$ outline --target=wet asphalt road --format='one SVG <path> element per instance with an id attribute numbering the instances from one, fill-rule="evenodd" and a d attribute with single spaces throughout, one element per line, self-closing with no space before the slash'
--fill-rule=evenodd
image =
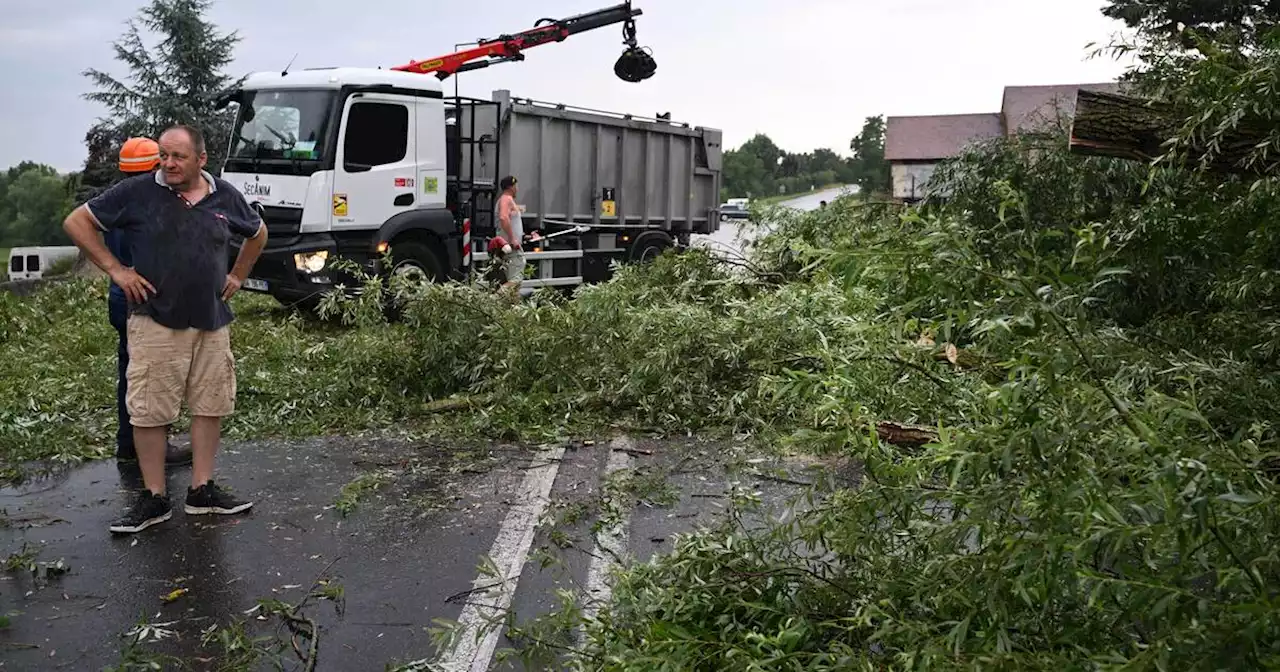
<path id="1" fill-rule="evenodd" d="M 7 555 L 28 547 L 39 561 L 65 560 L 71 571 L 40 586 L 25 571 L 7 572 L 0 578 L 0 614 L 13 612 L 11 628 L 0 630 L 0 670 L 96 670 L 119 662 L 124 633 L 140 622 L 161 623 L 175 635 L 146 649 L 176 655 L 199 669 L 210 669 L 219 650 L 200 645 L 201 631 L 245 616 L 263 598 L 297 603 L 322 578 L 344 587 L 345 611 L 339 615 L 330 601 L 311 602 L 304 612 L 321 626 L 319 670 L 382 670 L 386 664 L 448 656 L 434 649 L 427 628 L 437 619 L 470 621 L 491 596 L 520 623 L 555 606 L 558 587 L 583 593 L 610 569 L 600 545 L 614 545 L 620 556 L 641 561 L 672 546 L 673 535 L 713 521 L 723 510 L 731 482 L 757 488 L 777 512 L 800 490 L 787 480 L 812 480 L 812 464 L 757 459 L 732 444 L 674 440 L 628 442 L 626 454 L 610 442 L 556 448 L 557 459 L 519 446 L 444 447 L 386 438 L 327 438 L 295 442 L 267 441 L 226 446 L 218 466 L 221 480 L 257 504 L 247 516 L 193 517 L 180 512 L 189 470 L 171 469 L 169 484 L 175 503 L 174 519 L 134 536 L 112 537 L 105 528 L 139 484 L 136 474 L 108 460 L 75 469 L 59 477 L 0 492 L 0 550 Z M 655 475 L 675 489 L 675 502 L 656 502 L 659 492 L 639 492 L 608 539 L 591 534 L 605 472 L 620 469 L 628 474 Z M 454 655 L 467 661 L 456 669 L 521 669 L 492 656 L 512 643 L 495 632 L 489 647 Z M 334 507 L 344 486 L 363 476 L 380 482 L 346 518 Z M 494 582 L 476 570 L 486 556 L 510 570 L 507 587 L 467 592 Z M 775 466 L 799 477 L 779 481 L 756 472 Z M 161 599 L 180 587 L 188 592 L 170 603 Z M 553 554 L 561 561 L 543 569 L 543 554 Z M 260 635 L 272 635 L 271 625 L 254 622 Z M 530 486 L 546 486 L 543 495 L 528 495 Z"/>
<path id="2" fill-rule="evenodd" d="M 731 222 L 721 223 L 720 230 L 709 236 L 694 236 L 695 244 L 707 245 L 714 249 L 741 255 L 743 241 L 739 238 L 743 232 L 740 226 Z M 823 200 L 829 202 L 834 200 L 843 194 L 855 191 L 857 187 L 838 187 L 779 203 L 778 205 L 805 211 L 817 210 Z"/>

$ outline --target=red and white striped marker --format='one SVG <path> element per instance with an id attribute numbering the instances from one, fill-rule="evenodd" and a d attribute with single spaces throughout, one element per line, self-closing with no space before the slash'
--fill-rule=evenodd
<path id="1" fill-rule="evenodd" d="M 464 267 L 468 272 L 471 270 L 472 260 L 471 222 L 469 218 L 464 219 L 462 230 L 462 263 Z"/>

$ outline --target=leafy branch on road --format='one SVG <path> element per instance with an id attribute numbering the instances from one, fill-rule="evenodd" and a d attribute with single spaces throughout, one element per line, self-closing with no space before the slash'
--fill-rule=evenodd
<path id="1" fill-rule="evenodd" d="M 320 627 L 315 618 L 304 611 L 309 601 L 330 601 L 340 617 L 345 609 L 344 587 L 325 576 L 332 565 L 332 561 L 320 574 L 305 597 L 295 604 L 272 598 L 260 600 L 241 617 L 222 624 L 214 623 L 198 632 L 202 655 L 195 660 L 179 658 L 162 650 L 167 642 L 179 638 L 181 621 L 153 622 L 142 620 L 122 636 L 125 641 L 118 663 L 106 668 L 106 672 L 137 672 L 161 669 L 215 669 L 221 672 L 253 672 L 266 666 L 282 670 L 292 660 L 304 672 L 315 670 L 320 658 Z M 269 632 L 261 635 L 271 623 L 276 627 Z"/>

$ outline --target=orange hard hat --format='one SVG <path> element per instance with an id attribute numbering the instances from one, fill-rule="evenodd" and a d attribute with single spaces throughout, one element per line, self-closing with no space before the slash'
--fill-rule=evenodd
<path id="1" fill-rule="evenodd" d="M 119 167 L 121 171 L 134 173 L 149 172 L 155 169 L 159 163 L 159 146 L 153 139 L 142 137 L 134 137 L 128 139 L 121 147 L 119 155 Z"/>

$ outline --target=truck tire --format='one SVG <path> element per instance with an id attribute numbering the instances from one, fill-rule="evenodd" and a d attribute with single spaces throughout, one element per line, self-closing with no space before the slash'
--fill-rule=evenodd
<path id="1" fill-rule="evenodd" d="M 388 273 L 390 277 L 400 274 L 407 275 L 412 279 L 419 279 L 423 282 L 434 283 L 444 282 L 445 278 L 443 266 L 435 252 L 426 243 L 416 240 L 407 240 L 398 242 L 393 241 L 391 245 L 392 266 Z M 393 323 L 401 321 L 404 315 L 405 304 L 388 295 L 383 307 L 384 318 Z"/>
<path id="2" fill-rule="evenodd" d="M 645 263 L 651 261 L 673 246 L 672 238 L 664 232 L 656 231 L 641 234 L 632 246 L 630 254 L 631 260 L 636 263 Z"/>
<path id="3" fill-rule="evenodd" d="M 390 271 L 390 275 L 407 275 L 412 278 L 418 275 L 424 282 L 444 282 L 444 270 L 443 265 L 434 251 L 426 244 L 417 240 L 408 240 L 401 242 L 392 242 L 391 247 L 391 253 L 393 265 Z"/>

